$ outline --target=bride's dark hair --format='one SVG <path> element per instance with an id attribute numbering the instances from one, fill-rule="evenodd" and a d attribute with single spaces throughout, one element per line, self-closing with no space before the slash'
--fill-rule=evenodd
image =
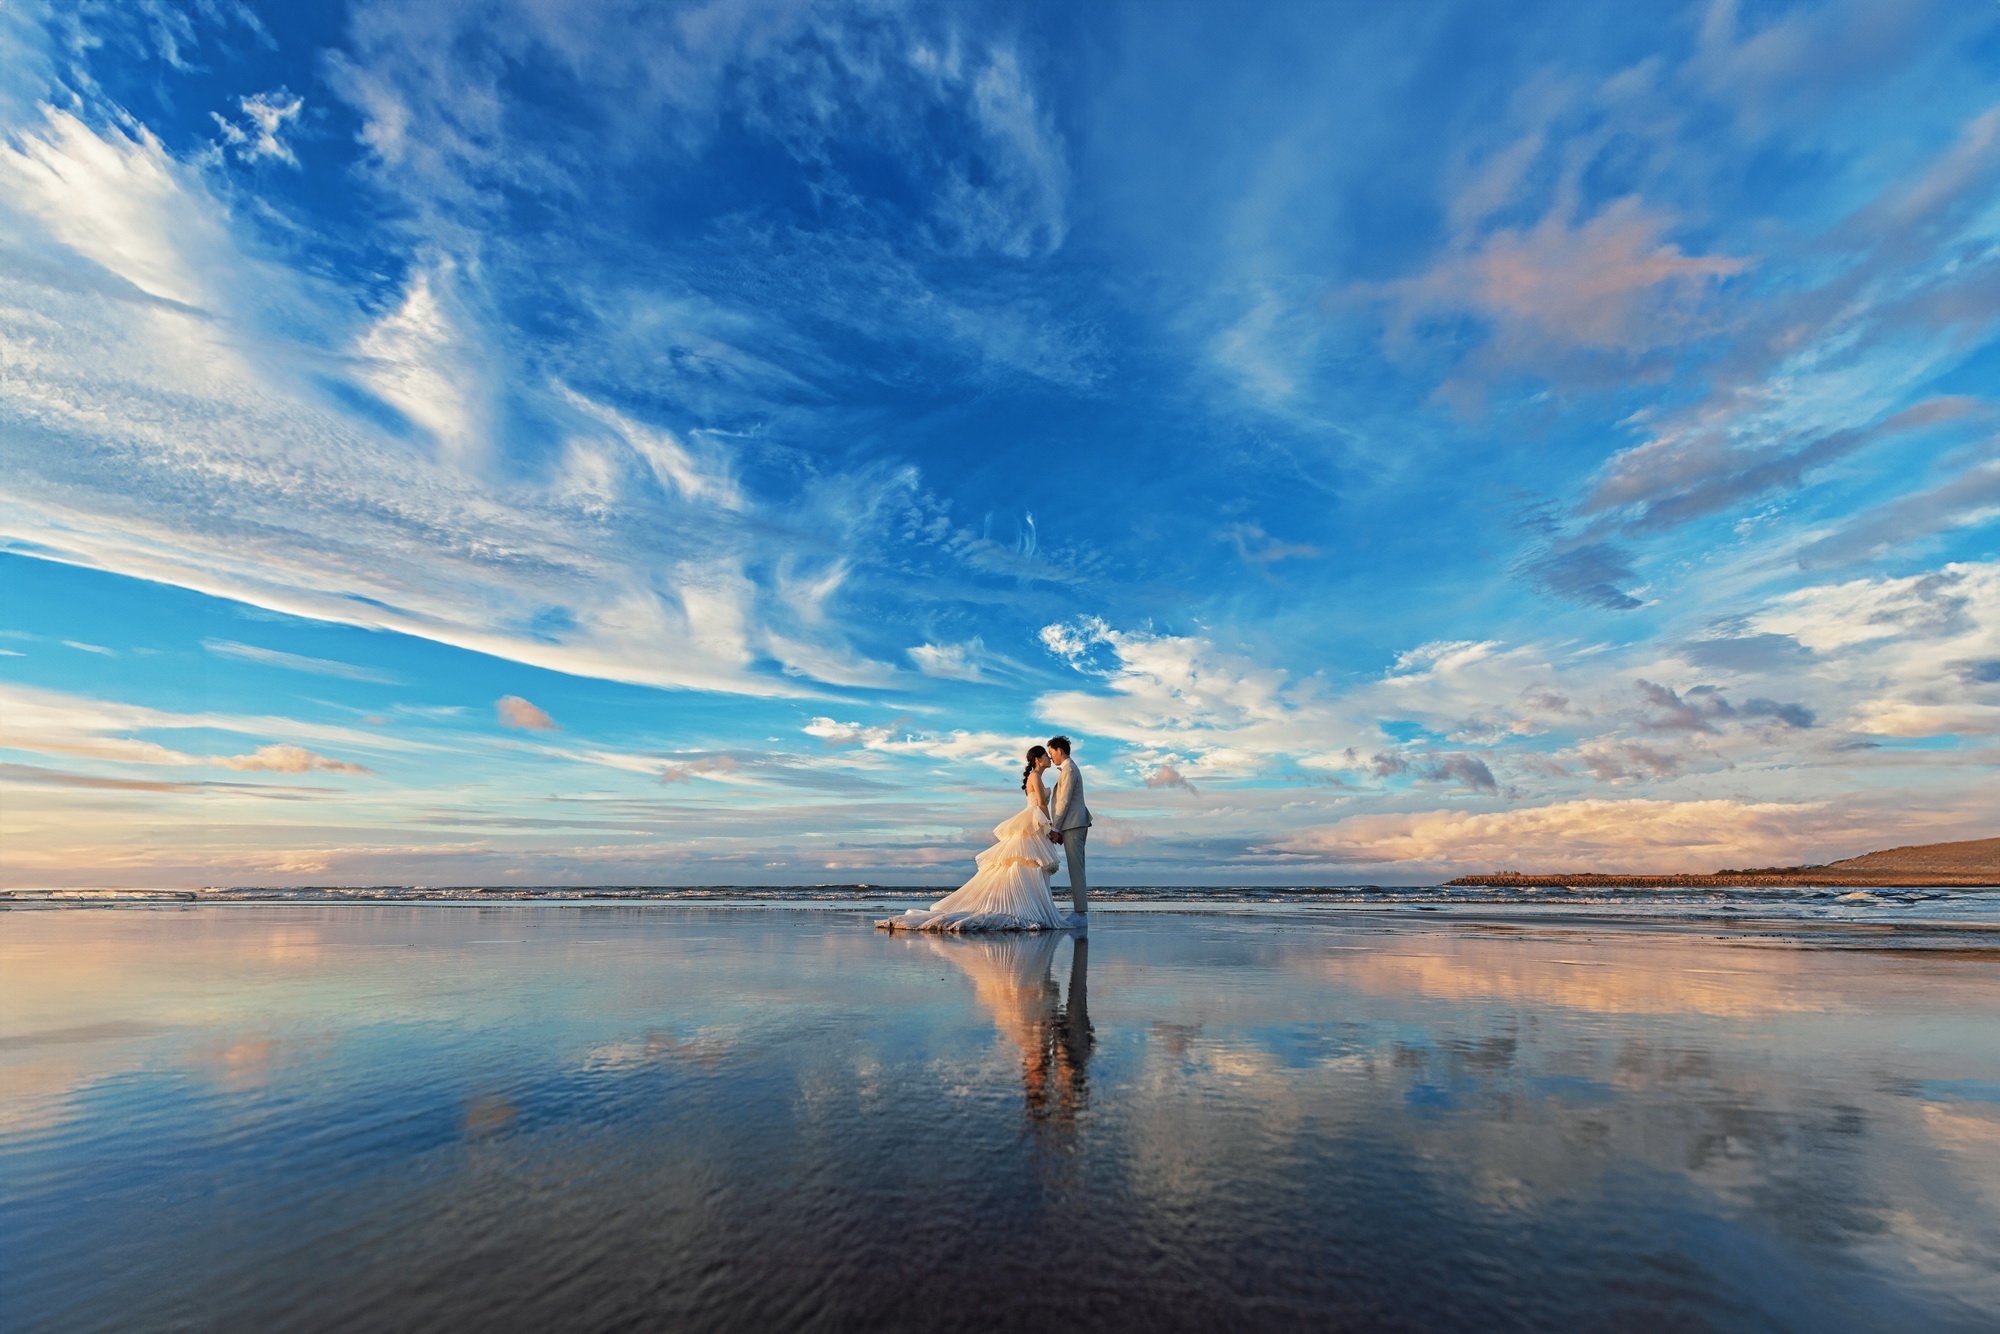
<path id="1" fill-rule="evenodd" d="M 1047 750 L 1041 745 L 1035 745 L 1030 747 L 1026 753 L 1026 763 L 1020 785 L 1024 791 L 1029 779 L 1034 773 L 1036 760 L 1047 756 Z"/>

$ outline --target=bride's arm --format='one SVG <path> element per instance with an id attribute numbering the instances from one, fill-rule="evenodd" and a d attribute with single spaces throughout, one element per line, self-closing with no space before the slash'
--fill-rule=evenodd
<path id="1" fill-rule="evenodd" d="M 1036 775 L 1030 787 L 1034 805 L 1046 820 L 1048 816 L 1048 795 L 1047 790 L 1040 776 Z"/>

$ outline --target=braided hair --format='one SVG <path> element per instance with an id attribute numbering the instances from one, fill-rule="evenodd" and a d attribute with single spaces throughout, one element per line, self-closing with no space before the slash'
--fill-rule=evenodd
<path id="1" fill-rule="evenodd" d="M 1024 791 L 1035 770 L 1036 760 L 1048 757 L 1046 749 L 1040 745 L 1035 745 L 1030 747 L 1026 753 L 1026 763 L 1021 781 L 1021 786 Z"/>

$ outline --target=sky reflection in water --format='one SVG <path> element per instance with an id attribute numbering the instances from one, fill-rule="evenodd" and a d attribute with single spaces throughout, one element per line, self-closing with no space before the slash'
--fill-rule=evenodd
<path id="1" fill-rule="evenodd" d="M 229 906 L 0 914 L 0 1324 L 12 1327 L 548 1327 L 788 1325 L 1165 1327 L 1365 1321 L 1390 1327 L 1688 1324 L 1727 1328 L 1977 1327 L 2000 1300 L 2000 959 L 1986 948 L 1896 950 L 1891 933 L 1807 949 L 1693 929 L 1476 922 L 1382 915 L 1116 914 L 1084 949 L 1056 936 L 991 941 L 882 937 L 854 913 L 647 907 Z"/>

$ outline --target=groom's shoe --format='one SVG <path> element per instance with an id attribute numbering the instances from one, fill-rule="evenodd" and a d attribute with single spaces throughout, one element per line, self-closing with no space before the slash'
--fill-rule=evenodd
<path id="1" fill-rule="evenodd" d="M 1089 913 L 1085 912 L 1073 912 L 1070 917 L 1070 927 L 1077 935 L 1084 935 L 1088 933 Z"/>

